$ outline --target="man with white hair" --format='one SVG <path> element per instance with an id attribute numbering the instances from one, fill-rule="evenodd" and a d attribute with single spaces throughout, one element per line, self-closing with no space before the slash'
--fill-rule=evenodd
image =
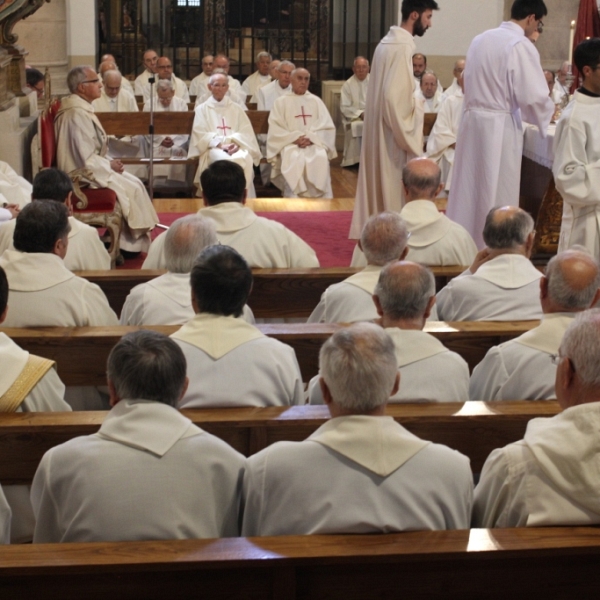
<path id="1" fill-rule="evenodd" d="M 275 101 L 269 117 L 269 130 L 267 140 L 267 159 L 272 166 L 272 182 L 282 190 L 284 197 L 333 198 L 329 162 L 337 156 L 335 145 L 335 127 L 328 110 L 322 100 L 308 91 L 310 75 L 306 69 L 298 68 L 293 71 L 291 77 L 292 93 L 283 95 Z"/>
<path id="2" fill-rule="evenodd" d="M 230 61 L 228 57 L 222 54 L 217 54 L 214 58 L 212 74 L 223 74 L 227 77 L 228 89 L 226 94 L 234 103 L 238 105 L 246 111 L 246 93 L 238 80 L 229 75 L 230 65 Z M 195 106 L 197 107 L 210 98 L 212 93 L 207 81 L 206 89 L 202 94 L 197 96 Z"/>
<path id="3" fill-rule="evenodd" d="M 352 70 L 353 74 L 343 85 L 341 91 L 340 110 L 345 131 L 344 153 L 341 166 L 346 167 L 356 164 L 360 161 L 360 157 L 365 108 L 369 78 L 369 61 L 361 55 L 354 59 Z"/>
<path id="4" fill-rule="evenodd" d="M 339 283 L 328 287 L 322 295 L 319 303 L 310 316 L 307 322 L 353 322 L 377 319 L 378 315 L 372 297 L 381 271 L 385 265 L 393 261 L 404 260 L 408 251 L 407 242 L 409 236 L 405 221 L 396 213 L 387 212 L 371 217 L 364 226 L 359 244 L 367 260 L 367 266 L 361 271 Z"/>
<path id="5" fill-rule="evenodd" d="M 187 86 L 183 80 L 175 76 L 173 72 L 172 62 L 167 56 L 160 56 L 156 62 L 156 74 L 157 72 L 156 84 L 163 79 L 171 82 L 176 96 L 188 103 L 190 102 L 190 97 Z M 151 87 L 148 82 L 143 88 L 142 93 L 144 103 L 148 102 L 150 98 L 150 93 Z M 155 84 L 153 91 L 155 95 L 157 87 Z"/>
<path id="6" fill-rule="evenodd" d="M 115 61 L 106 59 L 101 62 L 99 66 L 98 73 L 104 80 L 104 74 L 108 71 L 116 71 L 120 73 L 120 71 Z M 126 77 L 122 76 L 121 87 L 123 89 L 133 96 L 135 96 L 134 92 L 134 88 L 130 81 Z"/>
<path id="7" fill-rule="evenodd" d="M 190 96 L 195 96 L 197 97 L 205 94 L 208 90 L 208 81 L 213 70 L 214 59 L 214 55 L 205 55 L 202 59 L 201 64 L 202 72 L 193 79 L 190 83 L 189 90 Z"/>
<path id="8" fill-rule="evenodd" d="M 600 523 L 600 501 L 598 493 L 598 458 L 600 447 L 597 424 L 600 418 L 600 312 L 595 309 L 580 313 L 566 331 L 557 354 L 552 358 L 556 363 L 556 397 L 563 412 L 551 418 L 530 419 L 523 440 L 493 451 L 485 462 L 475 494 L 473 527 L 574 526 L 586 526 Z"/>
<path id="9" fill-rule="evenodd" d="M 302 376 L 293 348 L 263 334 L 259 329 L 240 318 L 252 287 L 252 272 L 243 257 L 230 246 L 215 245 L 204 249 L 197 258 L 191 272 L 192 302 L 196 315 L 171 336 L 182 349 L 187 360 L 190 385 L 178 404 L 179 408 L 253 406 L 286 406 L 304 403 Z"/>
<path id="10" fill-rule="evenodd" d="M 269 68 L 269 73 L 271 77 L 272 81 L 276 81 L 279 77 L 279 73 L 278 68 L 282 61 L 276 59 L 271 61 Z"/>
<path id="11" fill-rule="evenodd" d="M 384 413 L 388 401 L 401 385 L 393 340 L 384 330 L 374 324 L 360 323 L 337 331 L 323 346 L 320 352 L 320 384 L 331 418 L 304 442 L 277 442 L 247 460 L 243 486 L 244 510 L 242 524 L 242 536 L 329 534 L 368 534 L 415 530 L 465 529 L 469 527 L 472 501 L 472 476 L 468 458 L 446 447 L 419 439 Z"/>
<path id="12" fill-rule="evenodd" d="M 441 103 L 441 94 L 438 90 L 438 80 L 436 75 L 432 72 L 425 72 L 421 78 L 420 86 L 414 93 L 415 98 L 423 103 L 424 113 L 438 113 Z"/>
<path id="13" fill-rule="evenodd" d="M 425 266 L 409 261 L 391 262 L 382 269 L 373 297 L 377 312 L 381 319 L 381 324 L 393 340 L 402 384 L 398 392 L 389 398 L 390 403 L 403 402 L 452 402 L 461 401 L 467 397 L 469 382 L 469 368 L 462 356 L 448 350 L 436 337 L 422 331 L 435 303 L 435 279 L 431 271 Z M 309 384 L 310 404 L 323 404 L 323 398 L 317 375 Z"/>
<path id="14" fill-rule="evenodd" d="M 145 68 L 143 72 L 134 80 L 134 87 L 135 95 L 143 96 L 144 91 L 149 84 L 149 79 L 153 77 L 157 80 L 156 64 L 158 59 L 158 55 L 154 49 L 147 49 L 143 54 L 142 61 Z"/>
<path id="15" fill-rule="evenodd" d="M 242 85 L 242 89 L 246 92 L 247 102 L 257 102 L 256 93 L 257 95 L 258 90 L 271 82 L 270 69 L 272 58 L 271 53 L 264 51 L 260 51 L 256 57 L 256 63 L 257 70 L 245 79 Z"/>
<path id="16" fill-rule="evenodd" d="M 93 176 L 92 185 L 98 187 L 107 187 L 115 192 L 122 209 L 124 224 L 120 239 L 120 246 L 122 250 L 133 252 L 146 251 L 150 244 L 149 233 L 159 221 L 145 187 L 139 179 L 124 171 L 124 166 L 119 159 L 111 159 L 108 154 L 107 136 L 94 111 L 92 102 L 101 96 L 102 84 L 92 67 L 85 66 L 72 68 L 68 75 L 67 80 L 71 95 L 63 99 L 55 120 L 57 167 L 69 174 L 84 167 L 90 171 Z"/>
<path id="17" fill-rule="evenodd" d="M 539 326 L 516 338 L 490 349 L 483 360 L 474 370 L 471 378 L 469 395 L 471 400 L 541 400 L 555 398 L 554 382 L 557 368 L 550 358 L 558 353 L 560 344 L 566 330 L 578 313 L 592 307 L 600 297 L 600 269 L 598 263 L 587 253 L 572 249 L 555 255 L 548 263 L 545 276 L 540 279 L 540 300 L 544 316 Z"/>
<path id="18" fill-rule="evenodd" d="M 204 248 L 218 243 L 214 221 L 195 214 L 177 219 L 164 235 L 165 239 L 164 250 L 167 273 L 148 282 L 134 287 L 126 298 L 120 317 L 120 324 L 125 325 L 182 325 L 194 317 L 191 297 L 190 274 L 195 260 Z M 242 317 L 249 322 L 254 322 L 251 310 L 245 305 Z"/>
<path id="19" fill-rule="evenodd" d="M 539 280 L 543 275 L 531 263 L 530 258 L 535 236 L 533 218 L 519 207 L 506 206 L 489 210 L 482 235 L 487 247 L 479 252 L 469 270 L 449 282 L 437 295 L 437 306 L 440 320 L 451 321 L 480 321 L 485 320 L 504 321 L 541 319 L 542 312 L 539 296 Z"/>
<path id="20" fill-rule="evenodd" d="M 224 74 L 213 73 L 208 81 L 212 95 L 207 101 L 196 107 L 188 158 L 199 156 L 199 164 L 196 174 L 195 181 L 199 187 L 197 193 L 201 193 L 200 174 L 212 163 L 221 160 L 230 160 L 240 165 L 245 172 L 248 197 L 255 198 L 256 194 L 253 181 L 254 177 L 254 165 L 258 166 L 262 155 L 251 123 L 243 109 L 226 96 L 229 86 L 227 78 Z"/>

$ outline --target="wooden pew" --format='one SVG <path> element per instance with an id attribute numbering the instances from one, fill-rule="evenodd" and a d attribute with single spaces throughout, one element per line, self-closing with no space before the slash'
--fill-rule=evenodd
<path id="1" fill-rule="evenodd" d="M 312 269 L 253 269 L 254 283 L 249 302 L 257 318 L 308 317 L 317 304 L 326 288 L 345 279 L 360 270 L 352 267 L 335 267 Z M 157 270 L 120 270 L 106 271 L 80 271 L 76 273 L 101 287 L 108 299 L 111 306 L 119 315 L 126 297 L 131 289 L 137 285 L 144 283 L 164 273 Z M 458 266 L 432 268 L 436 281 L 437 290 L 441 289 L 449 280 L 463 272 L 466 267 Z"/>
<path id="2" fill-rule="evenodd" d="M 114 599 L 141 600 L 187 600 L 200 597 L 216 600 L 236 598 L 282 600 L 362 600 L 366 598 L 409 598 L 413 600 L 476 600 L 597 598 L 600 529 L 591 527 L 547 528 L 409 532 L 383 535 L 307 536 L 74 544 L 49 544 L 4 546 L 0 548 L 0 584 L 5 598 L 44 598 L 51 589 L 51 598 L 98 600 Z"/>
<path id="3" fill-rule="evenodd" d="M 143 107 L 144 103 L 144 99 L 143 95 L 135 95 L 136 102 Z M 190 95 L 190 104 L 194 105 L 196 101 L 197 97 L 196 95 Z"/>
<path id="4" fill-rule="evenodd" d="M 90 385 L 99 386 L 105 384 L 105 368 L 108 355 L 112 348 L 125 333 L 141 329 L 149 329 L 162 332 L 168 335 L 177 330 L 178 326 L 118 327 L 54 328 L 0 328 L 19 345 L 27 351 L 56 361 L 59 375 L 66 385 L 75 386 Z M 514 338 L 522 334 L 537 325 L 538 321 L 517 322 L 457 322 L 453 323 L 435 322 L 427 324 L 426 329 L 447 347 L 463 356 L 471 369 L 480 362 L 489 348 Z M 305 382 L 318 373 L 318 354 L 321 346 L 342 324 L 260 324 L 259 328 L 264 333 L 293 347 Z"/>
<path id="5" fill-rule="evenodd" d="M 492 450 L 523 438 L 528 421 L 532 418 L 553 416 L 560 411 L 556 401 L 484 402 L 418 404 L 389 404 L 386 412 L 418 437 L 448 446 L 470 457 L 472 472 L 479 473 L 485 460 Z M 326 406 L 296 406 L 292 407 L 196 409 L 181 411 L 201 428 L 219 437 L 241 453 L 249 456 L 278 441 L 303 441 L 330 418 Z M 73 412 L 69 413 L 24 413 L 0 414 L 0 481 L 3 485 L 30 482 L 44 453 L 49 449 L 76 437 L 97 432 L 107 412 Z"/>

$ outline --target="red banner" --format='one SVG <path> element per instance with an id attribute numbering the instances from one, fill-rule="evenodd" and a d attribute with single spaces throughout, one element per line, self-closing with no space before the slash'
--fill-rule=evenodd
<path id="1" fill-rule="evenodd" d="M 580 5 L 576 25 L 573 52 L 577 45 L 589 37 L 600 37 L 600 15 L 597 0 L 580 0 Z M 574 63 L 573 66 L 573 73 L 575 80 L 571 92 L 579 87 L 579 73 Z"/>

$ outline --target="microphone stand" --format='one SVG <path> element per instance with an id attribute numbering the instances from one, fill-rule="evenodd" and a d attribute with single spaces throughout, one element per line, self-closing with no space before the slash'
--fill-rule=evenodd
<path id="1" fill-rule="evenodd" d="M 150 84 L 150 119 L 149 126 L 150 146 L 149 169 L 149 194 L 151 201 L 153 201 L 154 195 L 154 170 L 153 166 L 154 156 L 154 97 L 153 86 L 155 82 L 155 73 L 147 80 Z"/>

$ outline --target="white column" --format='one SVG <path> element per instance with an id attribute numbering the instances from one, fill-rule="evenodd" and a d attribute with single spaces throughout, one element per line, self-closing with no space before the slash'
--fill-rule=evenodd
<path id="1" fill-rule="evenodd" d="M 69 68 L 83 64 L 89 64 L 94 65 L 96 61 L 96 36 L 97 28 L 95 0 L 66 0 L 67 34 L 67 52 L 69 63 Z"/>

